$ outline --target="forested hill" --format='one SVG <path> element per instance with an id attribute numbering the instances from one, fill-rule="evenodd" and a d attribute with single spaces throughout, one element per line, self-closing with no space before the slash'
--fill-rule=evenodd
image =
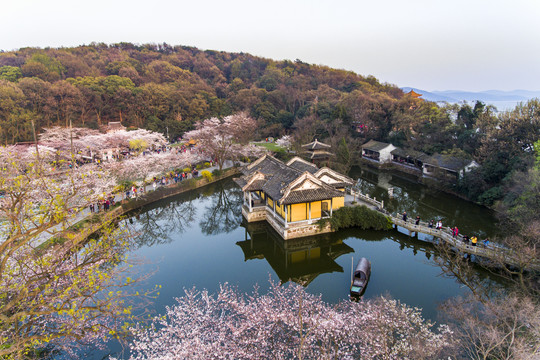
<path id="1" fill-rule="evenodd" d="M 261 122 L 259 137 L 280 135 L 289 130 L 298 119 L 310 116 L 326 121 L 339 118 L 347 124 L 356 121 L 379 123 L 396 111 L 410 107 L 401 90 L 393 85 L 382 84 L 372 76 L 364 77 L 349 71 L 337 70 L 300 61 L 276 61 L 246 54 L 199 50 L 191 47 L 162 45 L 137 45 L 122 43 L 113 45 L 99 44 L 69 48 L 52 49 L 26 48 L 0 53 L 0 102 L 1 140 L 2 144 L 31 140 L 31 119 L 36 123 L 38 129 L 55 125 L 66 125 L 71 119 L 74 125 L 97 127 L 110 121 L 120 121 L 127 126 L 143 127 L 165 133 L 167 128 L 172 138 L 191 128 L 195 121 L 214 116 L 224 116 L 244 109 Z M 387 129 L 376 137 L 383 138 Z"/>

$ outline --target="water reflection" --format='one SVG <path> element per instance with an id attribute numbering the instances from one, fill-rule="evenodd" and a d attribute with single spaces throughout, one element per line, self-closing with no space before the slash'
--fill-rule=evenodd
<path id="1" fill-rule="evenodd" d="M 394 230 L 388 232 L 372 231 L 360 231 L 356 229 L 343 230 L 336 233 L 284 241 L 265 221 L 254 223 L 245 223 L 241 214 L 242 192 L 232 181 L 222 181 L 191 192 L 158 202 L 142 209 L 131 220 L 135 222 L 134 226 L 139 235 L 137 239 L 137 247 L 167 244 L 180 237 L 185 232 L 189 233 L 190 246 L 195 249 L 200 245 L 193 241 L 201 242 L 202 238 L 194 234 L 195 230 L 203 236 L 221 237 L 225 234 L 233 233 L 238 240 L 238 227 L 243 234 L 244 240 L 234 242 L 242 250 L 244 260 L 264 259 L 282 282 L 286 282 L 290 280 L 306 286 L 323 274 L 344 273 L 343 266 L 339 264 L 342 255 L 355 253 L 356 240 L 366 243 L 390 240 L 398 244 L 399 252 L 410 252 L 414 256 L 424 253 L 425 261 L 432 266 L 438 266 L 439 260 L 431 237 L 424 234 L 414 234 L 410 237 L 407 230 L 404 234 Z M 423 219 L 433 214 L 444 214 L 446 219 L 460 224 L 460 228 L 468 227 L 477 233 L 486 232 L 493 227 L 494 219 L 490 213 L 480 212 L 485 209 L 443 193 L 431 190 L 388 173 L 378 173 L 371 171 L 361 171 L 359 185 L 361 191 L 385 200 L 386 207 L 392 211 L 408 211 L 411 215 L 419 213 Z M 390 186 L 394 188 L 394 198 L 390 199 L 385 191 Z M 357 251 L 356 257 L 366 255 Z M 475 213 L 470 217 L 468 212 Z"/>
<path id="2" fill-rule="evenodd" d="M 198 195 L 192 192 L 190 195 L 180 198 L 176 198 L 167 202 L 157 202 L 138 211 L 130 218 L 130 222 L 134 224 L 134 229 L 137 234 L 135 238 L 135 246 L 138 248 L 144 246 L 150 246 L 172 242 L 171 234 L 184 233 L 194 219 L 197 211 L 193 201 Z"/>
<path id="3" fill-rule="evenodd" d="M 441 191 L 418 184 L 414 178 L 407 174 L 379 171 L 364 167 L 353 167 L 349 175 L 355 179 L 359 179 L 358 186 L 362 192 L 367 194 L 371 197 L 375 197 L 379 200 L 384 200 L 385 208 L 392 213 L 401 213 L 405 211 L 409 214 L 409 218 L 413 218 L 419 215 L 422 220 L 442 220 L 444 226 L 458 226 L 462 234 L 475 234 L 481 238 L 497 236 L 496 218 L 494 212 L 489 209 L 461 199 Z M 393 198 L 389 196 L 388 191 L 389 187 L 393 188 Z"/>
<path id="4" fill-rule="evenodd" d="M 242 220 L 241 210 L 243 193 L 240 188 L 235 185 L 231 182 L 220 182 L 211 187 L 207 188 L 204 195 L 211 201 L 203 211 L 202 221 L 199 223 L 202 233 L 206 235 L 213 235 L 231 232 L 239 226 Z"/>
<path id="5" fill-rule="evenodd" d="M 327 234 L 296 239 L 284 240 L 264 221 L 255 223 L 249 223 L 243 222 L 242 226 L 245 228 L 245 240 L 235 243 L 243 250 L 245 261 L 255 259 L 266 259 L 279 278 L 282 282 L 293 281 L 307 287 L 319 274 L 338 272 L 343 272 L 343 268 L 334 261 L 342 255 L 354 252 L 353 248 L 344 243 L 342 239 L 336 238 Z"/>

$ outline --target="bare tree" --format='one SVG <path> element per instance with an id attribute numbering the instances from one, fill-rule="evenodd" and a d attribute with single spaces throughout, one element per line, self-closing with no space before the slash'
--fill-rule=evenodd
<path id="1" fill-rule="evenodd" d="M 519 359 L 537 359 L 540 355 L 540 307 L 530 298 L 519 295 L 511 294 L 486 301 L 480 302 L 473 296 L 462 298 L 457 298 L 447 302 L 444 306 L 444 311 L 448 320 L 453 322 L 453 327 L 461 357 L 468 359 L 498 359 L 502 360 Z"/>

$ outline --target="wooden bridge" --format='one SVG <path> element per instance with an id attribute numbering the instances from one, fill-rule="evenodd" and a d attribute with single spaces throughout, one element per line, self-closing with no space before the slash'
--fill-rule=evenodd
<path id="1" fill-rule="evenodd" d="M 445 227 L 438 229 L 429 226 L 427 222 L 420 221 L 416 226 L 416 219 L 411 219 L 407 221 L 403 220 L 400 214 L 393 215 L 384 209 L 384 203 L 361 193 L 351 190 L 351 194 L 361 202 L 370 205 L 369 207 L 378 211 L 390 218 L 396 230 L 398 226 L 409 231 L 409 236 L 420 233 L 430 235 L 445 242 L 457 251 L 496 261 L 519 268 L 523 267 L 527 270 L 536 271 L 540 271 L 540 260 L 538 259 L 533 263 L 524 264 L 519 260 L 520 256 L 513 250 L 491 242 L 487 246 L 479 242 L 476 246 L 464 241 L 463 235 L 453 236 L 451 228 Z"/>

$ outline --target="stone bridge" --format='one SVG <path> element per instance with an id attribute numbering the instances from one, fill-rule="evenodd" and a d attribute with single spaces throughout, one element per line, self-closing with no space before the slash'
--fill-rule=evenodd
<path id="1" fill-rule="evenodd" d="M 540 260 L 530 263 L 523 264 L 520 260 L 520 256 L 512 249 L 507 248 L 495 243 L 491 243 L 487 246 L 479 242 L 476 246 L 472 246 L 469 242 L 465 242 L 461 234 L 454 237 L 450 228 L 446 227 L 439 229 L 432 227 L 426 222 L 421 221 L 416 226 L 416 220 L 412 219 L 405 222 L 399 214 L 393 215 L 384 209 L 384 203 L 361 193 L 351 190 L 350 193 L 357 199 L 361 205 L 365 204 L 369 207 L 378 211 L 390 218 L 395 228 L 400 227 L 408 230 L 411 237 L 413 233 L 421 233 L 430 235 L 443 241 L 456 250 L 465 253 L 485 258 L 516 267 L 534 271 L 540 271 Z"/>

